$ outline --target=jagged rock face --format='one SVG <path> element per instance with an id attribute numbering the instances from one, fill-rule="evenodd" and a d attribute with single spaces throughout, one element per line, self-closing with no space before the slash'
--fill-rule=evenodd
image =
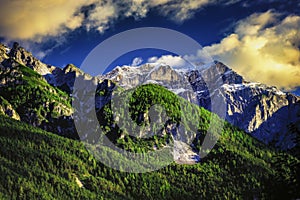
<path id="1" fill-rule="evenodd" d="M 115 89 L 116 85 L 110 80 L 108 80 L 106 79 L 97 85 L 96 93 L 95 98 L 95 107 L 98 111 L 100 109 L 110 101 L 112 97 L 114 89 Z"/>
<path id="2" fill-rule="evenodd" d="M 8 58 L 8 57 L 7 53 L 11 50 L 9 48 L 4 45 L 0 43 L 0 62 L 4 61 L 3 60 Z"/>
<path id="3" fill-rule="evenodd" d="M 143 84 L 152 83 L 161 85 L 165 87 L 171 91 L 188 100 L 193 103 L 197 103 L 197 98 L 189 82 L 189 81 L 184 72 L 174 70 L 170 66 L 158 64 L 152 65 L 154 64 L 146 64 L 139 67 L 128 67 L 130 66 L 122 67 L 118 67 L 112 71 L 102 76 L 99 76 L 100 79 L 107 79 L 111 80 L 115 82 L 120 86 L 125 89 L 133 88 Z"/>
<path id="4" fill-rule="evenodd" d="M 84 76 L 86 79 L 90 78 L 90 76 L 86 74 L 72 64 L 67 64 L 63 69 L 59 68 L 55 68 L 52 72 L 51 74 L 47 74 L 46 77 L 48 78 L 46 78 L 51 85 L 58 87 L 63 90 L 67 92 L 67 93 L 71 93 L 73 89 L 74 82 L 76 77 L 80 76 Z"/>
<path id="5" fill-rule="evenodd" d="M 48 65 L 47 65 L 43 63 L 39 60 L 34 57 L 31 53 L 27 51 L 23 48 L 19 46 L 19 44 L 15 42 L 12 49 L 11 49 L 8 56 L 14 59 L 21 64 L 31 68 L 37 72 L 42 75 L 51 74 L 51 73 L 55 68 L 55 67 Z"/>
<path id="6" fill-rule="evenodd" d="M 273 87 L 268 87 L 262 84 L 248 83 L 250 84 L 242 84 L 226 85 L 222 86 L 223 93 L 227 102 L 227 113 L 226 120 L 244 130 L 265 143 L 271 143 L 283 149 L 293 147 L 293 139 L 296 135 L 289 135 L 288 130 L 288 124 L 300 117 L 297 114 L 297 109 L 300 108 L 297 102 L 299 102 L 300 98 L 287 93 L 283 93 L 275 88 Z"/>
<path id="7" fill-rule="evenodd" d="M 168 88 L 173 89 L 177 89 L 181 88 L 185 81 L 186 81 L 184 75 L 179 73 L 171 68 L 170 66 L 163 65 L 159 65 L 155 66 L 150 64 L 146 64 L 140 67 L 118 67 L 112 71 L 103 76 L 99 76 L 103 79 L 109 79 L 114 81 L 118 83 L 118 85 L 126 89 L 132 88 L 143 84 L 150 83 L 155 83 L 166 86 Z"/>
<path id="8" fill-rule="evenodd" d="M 290 149 L 295 146 L 294 142 L 298 134 L 300 134 L 300 103 L 299 99 L 295 104 L 295 99 L 291 99 L 287 96 L 285 103 L 286 105 L 281 107 L 275 112 L 273 112 L 271 116 L 266 120 L 261 123 L 259 127 L 252 132 L 253 136 L 258 138 L 265 143 L 269 144 L 270 143 L 282 149 Z M 263 114 L 260 112 L 257 113 L 259 117 Z M 290 128 L 294 127 L 294 129 Z"/>
<path id="9" fill-rule="evenodd" d="M 291 134 L 288 130 L 288 126 L 292 121 L 296 121 L 300 119 L 296 111 L 300 109 L 298 102 L 300 101 L 300 98 L 288 93 L 283 93 L 275 87 L 269 87 L 263 84 L 257 83 L 251 83 L 246 81 L 239 75 L 221 63 L 216 62 L 214 68 L 211 67 L 203 71 L 194 71 L 190 72 L 190 80 L 194 90 L 198 93 L 199 105 L 211 111 L 211 99 L 215 95 L 219 95 L 223 97 L 227 107 L 226 110 L 226 120 L 232 124 L 251 134 L 253 136 L 267 144 L 271 143 L 282 149 L 286 149 L 291 148 L 295 145 L 293 140 L 296 136 L 296 132 Z M 212 90 L 207 88 L 207 85 L 213 88 Z M 297 132 L 300 133 L 300 128 Z"/>
<path id="10" fill-rule="evenodd" d="M 41 75 L 46 79 L 48 83 L 65 91 L 69 93 L 71 93 L 74 84 L 75 78 L 79 76 L 83 76 L 87 79 L 91 78 L 90 77 L 89 75 L 85 73 L 75 66 L 71 64 L 66 65 L 63 69 L 43 63 L 32 55 L 31 53 L 27 51 L 23 48 L 17 43 L 14 43 L 13 47 L 9 52 L 7 59 L 8 57 L 25 66 L 29 67 Z M 95 77 L 93 81 L 97 81 Z"/>

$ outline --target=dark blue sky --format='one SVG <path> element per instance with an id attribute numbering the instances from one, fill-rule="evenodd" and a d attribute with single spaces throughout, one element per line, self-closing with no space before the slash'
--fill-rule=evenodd
<path id="1" fill-rule="evenodd" d="M 91 50 L 104 40 L 115 34 L 131 29 L 141 27 L 161 27 L 173 29 L 183 33 L 191 37 L 197 41 L 203 46 L 210 45 L 218 42 L 223 38 L 232 32 L 234 25 L 237 21 L 257 12 L 265 12 L 271 9 L 286 13 L 295 13 L 300 12 L 295 7 L 287 4 L 285 5 L 280 1 L 276 1 L 273 3 L 260 3 L 249 5 L 246 7 L 242 4 L 246 3 L 242 1 L 229 6 L 221 5 L 217 5 L 207 6 L 198 10 L 192 18 L 180 23 L 175 22 L 169 17 L 163 17 L 155 10 L 150 11 L 147 15 L 147 17 L 136 20 L 132 17 L 118 19 L 102 34 L 95 30 L 86 31 L 84 28 L 79 28 L 72 32 L 67 34 L 65 42 L 60 46 L 56 48 L 43 58 L 44 62 L 49 63 L 53 65 L 60 66 L 70 63 L 80 66 L 83 60 Z M 124 56 L 114 62 L 113 65 L 131 64 L 132 60 L 136 57 L 142 57 L 145 61 L 147 57 L 158 56 L 165 52 L 150 50 L 144 51 L 137 51 Z M 44 49 L 51 48 L 53 41 L 42 45 Z"/>

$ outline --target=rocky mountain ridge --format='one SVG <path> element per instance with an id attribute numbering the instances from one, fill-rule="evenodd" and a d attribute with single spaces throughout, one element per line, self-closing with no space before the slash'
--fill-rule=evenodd
<path id="1" fill-rule="evenodd" d="M 6 49 L 6 53 L 2 52 L 3 58 L 10 58 L 10 63 L 15 62 L 19 63 L 32 69 L 45 78 L 48 83 L 55 87 L 57 87 L 68 93 L 70 93 L 74 84 L 75 77 L 82 76 L 85 78 L 90 78 L 90 76 L 72 64 L 68 64 L 63 68 L 58 67 L 46 64 L 42 62 L 38 59 L 33 56 L 32 54 L 15 42 L 12 48 L 10 49 L 4 46 L 0 49 Z M 97 79 L 96 77 L 92 79 Z"/>
<path id="2" fill-rule="evenodd" d="M 92 77 L 81 70 L 72 64 L 68 64 L 63 68 L 56 67 L 51 65 L 47 65 L 36 58 L 29 52 L 16 42 L 11 49 L 4 45 L 0 44 L 0 113 L 5 115 L 55 133 L 72 138 L 78 138 L 77 132 L 75 128 L 73 116 L 74 110 L 71 104 L 73 87 L 75 79 L 79 77 L 85 80 L 92 81 L 94 85 L 99 85 L 99 89 L 108 87 L 111 81 L 103 81 L 96 77 Z M 101 98 L 103 105 L 109 101 L 109 97 L 105 98 Z"/>
<path id="3" fill-rule="evenodd" d="M 116 68 L 107 74 L 96 77 L 91 77 L 73 65 L 71 63 L 62 69 L 58 67 L 45 64 L 38 60 L 29 52 L 15 43 L 11 49 L 3 45 L 0 45 L 1 72 L 2 76 L 6 68 L 15 66 L 21 64 L 29 67 L 42 76 L 45 82 L 60 89 L 70 96 L 72 91 L 75 78 L 80 76 L 84 79 L 91 80 L 97 84 L 99 90 L 108 89 L 107 96 L 96 97 L 96 107 L 100 107 L 109 101 L 111 93 L 114 87 L 112 87 L 113 82 L 125 89 L 129 89 L 142 84 L 153 83 L 161 85 L 173 92 L 193 103 L 210 110 L 213 102 L 211 101 L 215 95 L 222 98 L 226 107 L 226 120 L 257 138 L 265 143 L 274 145 L 283 149 L 288 149 L 294 146 L 294 139 L 300 131 L 300 114 L 299 97 L 289 93 L 285 93 L 274 87 L 270 87 L 260 83 L 253 83 L 247 81 L 241 76 L 223 64 L 216 61 L 205 66 L 200 66 L 199 69 L 191 70 L 174 69 L 170 66 L 159 64 L 147 64 L 137 67 L 125 66 Z M 9 79 L 4 75 L 0 81 L 0 85 L 4 86 L 11 82 L 18 84 L 18 79 L 15 80 L 13 75 L 17 71 L 11 70 L 11 75 Z M 15 113 L 13 107 L 2 106 L 2 113 Z M 8 114 L 11 116 L 18 118 L 16 114 Z M 72 117 L 72 112 L 69 112 L 67 116 Z M 290 126 L 294 127 L 291 133 Z"/>

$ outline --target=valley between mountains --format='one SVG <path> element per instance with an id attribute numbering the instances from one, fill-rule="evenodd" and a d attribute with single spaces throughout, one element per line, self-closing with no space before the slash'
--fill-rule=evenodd
<path id="1" fill-rule="evenodd" d="M 274 87 L 248 81 L 219 61 L 204 65 L 199 65 L 197 69 L 177 69 L 161 64 L 146 64 L 138 67 L 128 66 L 118 67 L 106 74 L 92 77 L 70 63 L 64 69 L 43 63 L 16 43 L 10 48 L 0 44 L 0 176 L 0 199 L 100 199 L 134 199 L 139 198 L 152 199 L 300 199 L 299 187 L 300 97 L 290 93 L 283 92 Z M 113 151 L 106 154 L 101 145 L 101 137 L 87 128 L 85 133 L 78 133 L 74 123 L 74 112 L 79 111 L 87 114 L 96 111 L 97 120 L 86 122 L 87 127 L 91 124 L 99 123 L 101 130 L 114 145 L 127 151 L 142 154 L 153 152 L 175 145 L 174 162 L 156 171 L 144 173 L 134 173 L 124 172 L 110 168 L 105 163 L 109 162 L 115 165 L 122 165 L 124 169 L 141 167 L 131 160 L 123 160 Z M 91 109 L 85 105 L 76 106 L 77 111 L 72 104 L 79 94 L 73 88 L 76 77 L 92 82 L 98 88 L 94 92 L 95 105 Z M 199 156 L 206 136 L 210 131 L 211 122 L 221 129 L 220 137 L 210 153 L 204 157 Z M 130 98 L 125 104 L 114 109 L 114 104 L 119 102 L 113 99 L 125 99 L 129 93 Z M 84 143 L 88 143 L 89 147 L 98 149 L 99 155 L 92 155 Z M 148 161 L 149 166 L 162 162 L 164 158 Z M 223 106 L 220 113 L 215 108 L 219 104 Z M 132 121 L 136 125 L 127 124 Z"/>

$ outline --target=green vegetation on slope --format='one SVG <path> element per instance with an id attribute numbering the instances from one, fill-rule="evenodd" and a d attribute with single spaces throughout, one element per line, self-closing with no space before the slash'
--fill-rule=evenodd
<path id="1" fill-rule="evenodd" d="M 103 130 L 112 142 L 125 149 L 136 152 L 146 152 L 153 149 L 154 146 L 158 148 L 165 146 L 167 142 L 171 142 L 172 139 L 171 134 L 172 130 L 174 136 L 187 143 L 192 143 L 193 137 L 198 139 L 194 141 L 195 147 L 199 150 L 204 137 L 209 127 L 211 116 L 218 121 L 214 125 L 220 127 L 226 122 L 221 120 L 215 115 L 202 108 L 190 103 L 184 99 L 179 97 L 162 86 L 151 84 L 147 84 L 139 87 L 134 90 L 120 91 L 114 95 L 113 100 L 104 106 L 98 113 L 98 119 Z M 179 126 L 184 127 L 185 131 L 178 132 Z M 136 133 L 136 138 L 128 133 Z M 119 122 L 114 121 L 117 117 Z M 146 135 L 146 138 L 140 138 Z"/>
<path id="2" fill-rule="evenodd" d="M 97 172 L 96 162 L 85 149 L 82 143 L 46 132 L 40 129 L 0 115 L 0 161 L 1 159 L 0 174 L 1 178 L 0 185 L 0 191 L 5 199 L 60 199 L 64 198 L 73 199 L 87 199 L 104 197 L 109 198 L 118 198 L 122 199 L 122 192 L 118 185 L 106 179 L 96 176 Z M 76 181 L 78 178 L 84 182 L 84 187 L 81 189 Z M 87 186 L 93 183 L 94 191 L 89 190 Z M 94 182 L 89 182 L 90 178 Z"/>
<path id="3" fill-rule="evenodd" d="M 0 75 L 7 78 L 11 78 L 15 79 L 12 83 L 5 86 L 1 88 L 0 95 L 7 99 L 21 115 L 27 112 L 31 109 L 36 109 L 36 113 L 41 120 L 45 119 L 45 114 L 50 112 L 50 114 L 55 116 L 64 114 L 58 112 L 54 109 L 50 111 L 51 103 L 55 107 L 54 103 L 66 108 L 67 112 L 70 112 L 71 109 L 70 100 L 67 94 L 56 88 L 51 86 L 44 80 L 42 76 L 37 73 L 33 70 L 25 66 L 20 65 L 13 68 L 9 71 Z M 41 107 L 44 106 L 44 108 Z"/>
<path id="4" fill-rule="evenodd" d="M 33 70 L 28 67 L 22 65 L 18 65 L 14 67 L 8 68 L 0 74 L 0 79 L 6 80 L 6 85 L 1 86 L 0 95 L 10 103 L 14 109 L 20 116 L 22 121 L 42 127 L 52 131 L 58 133 L 57 127 L 68 128 L 69 125 L 64 120 L 60 120 L 65 116 L 70 116 L 72 113 L 71 100 L 67 94 L 59 89 L 48 84 L 43 77 Z"/>
<path id="5" fill-rule="evenodd" d="M 195 165 L 180 165 L 173 163 L 157 171 L 139 174 L 120 172 L 105 166 L 90 155 L 81 142 L 68 139 L 38 129 L 24 123 L 0 116 L 0 157 L 1 161 L 0 172 L 1 179 L 0 186 L 0 191 L 3 198 L 36 199 L 60 199 L 64 198 L 73 199 L 94 199 L 98 198 L 113 199 L 134 199 L 138 198 L 149 199 L 252 199 L 288 199 L 299 198 L 299 181 L 296 173 L 299 166 L 299 160 L 286 153 L 276 151 L 267 147 L 250 136 L 227 123 L 224 124 L 224 129 L 220 138 L 210 154 Z M 147 140 L 127 136 L 119 137 L 125 133 L 120 129 L 114 131 L 110 107 L 106 106 L 102 111 L 101 120 L 106 120 L 101 127 L 107 130 L 107 134 L 120 134 L 115 137 L 111 136 L 115 143 L 125 149 L 138 152 L 149 152 L 154 144 L 166 143 L 166 134 L 160 133 Z M 199 108 L 195 111 L 192 105 L 186 104 L 183 108 L 178 106 L 178 101 L 172 100 L 170 104 L 165 104 L 166 114 L 171 118 L 170 123 L 176 123 L 180 121 L 185 124 L 190 123 L 188 127 L 196 126 L 199 134 L 203 135 L 207 130 L 212 116 L 209 112 Z M 136 122 L 143 124 L 147 123 L 146 119 L 140 121 L 136 115 L 143 115 L 152 104 L 161 103 L 172 94 L 161 86 L 147 85 L 136 91 L 129 103 L 131 113 L 136 113 L 132 116 Z M 142 103 L 136 101 L 140 96 L 149 100 Z M 177 113 L 182 112 L 190 112 L 179 119 Z M 199 140 L 194 141 L 195 145 L 199 147 L 201 140 L 201 136 Z M 115 160 L 119 157 L 110 157 L 109 160 Z M 152 89 L 155 95 L 150 94 Z"/>

